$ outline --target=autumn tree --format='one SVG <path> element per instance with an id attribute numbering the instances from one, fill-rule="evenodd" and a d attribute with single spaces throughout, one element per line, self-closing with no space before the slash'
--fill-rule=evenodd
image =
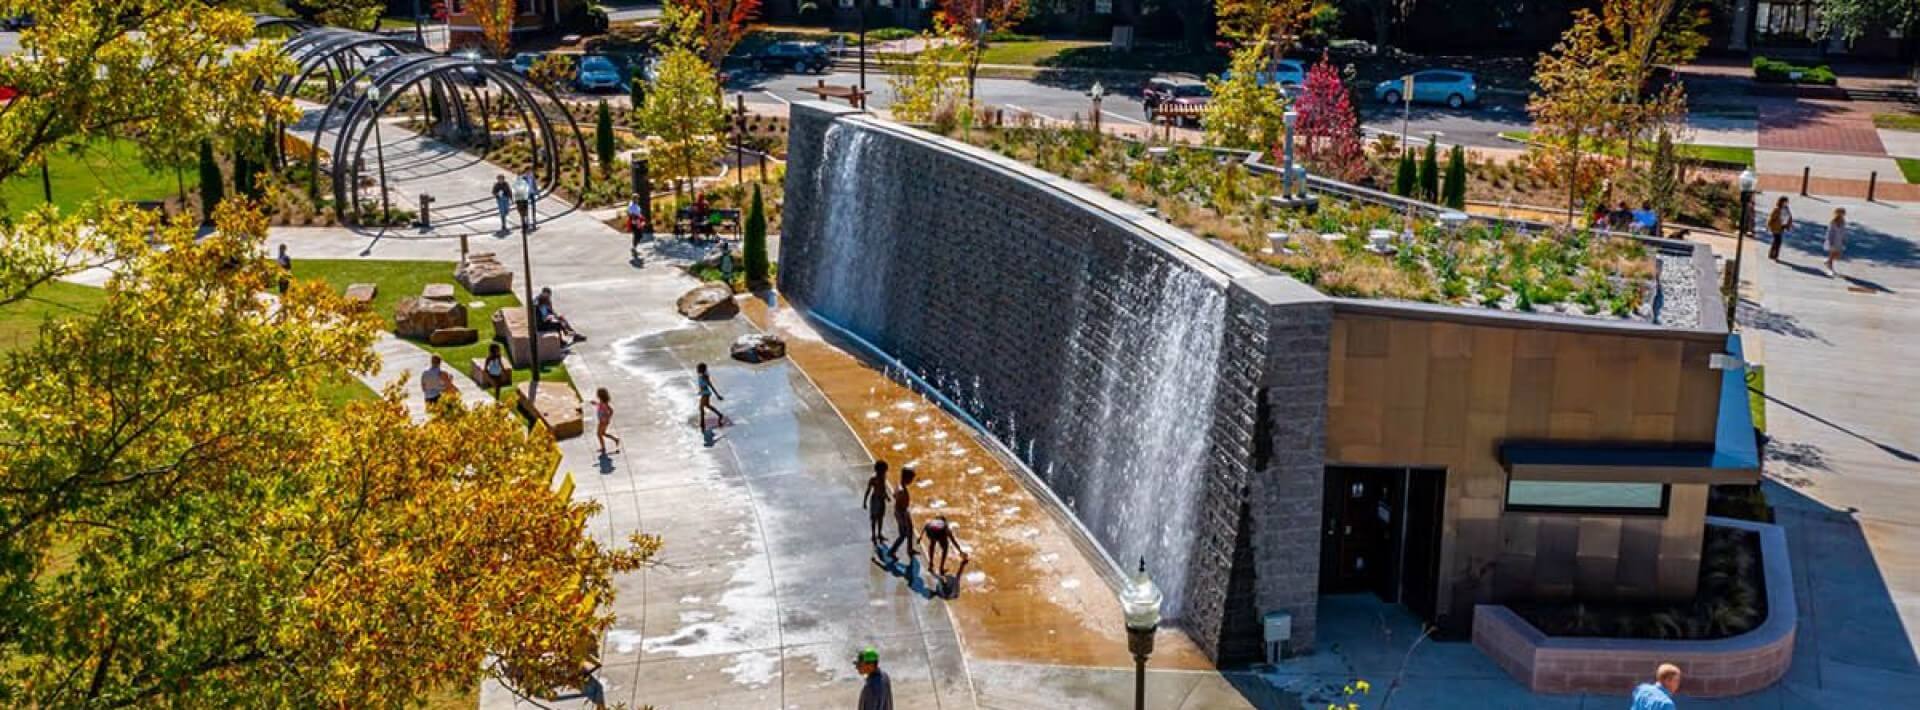
<path id="1" fill-rule="evenodd" d="M 555 53 L 548 53 L 537 58 L 529 67 L 526 75 L 529 82 L 550 92 L 560 93 L 573 81 L 576 75 L 574 61 L 571 56 Z"/>
<path id="2" fill-rule="evenodd" d="M 938 132 L 946 132 L 961 123 L 971 121 L 971 106 L 965 101 L 964 66 L 965 44 L 948 40 L 957 39 L 951 34 L 952 26 L 943 28 L 949 34 L 921 33 L 926 48 L 906 61 L 897 63 L 890 70 L 889 84 L 895 97 L 888 110 L 895 119 L 905 122 L 933 124 Z"/>
<path id="3" fill-rule="evenodd" d="M 1621 97 L 1636 92 L 1625 58 L 1609 44 L 1601 17 L 1583 8 L 1574 13 L 1575 24 L 1564 32 L 1558 43 L 1538 60 L 1533 80 L 1538 88 L 1530 97 L 1527 108 L 1534 121 L 1532 148 L 1565 180 L 1569 224 L 1575 218 L 1579 193 L 1592 186 L 1593 173 L 1582 169 L 1586 153 L 1606 138 L 1610 127 L 1623 118 Z"/>
<path id="4" fill-rule="evenodd" d="M 1315 13 L 1317 3 L 1313 0 L 1220 0 L 1216 7 L 1218 34 L 1242 45 L 1265 41 L 1272 58 L 1278 60 L 1297 42 L 1303 29 Z"/>
<path id="5" fill-rule="evenodd" d="M 481 43 L 491 57 L 505 59 L 512 51 L 512 34 L 517 4 L 516 0 L 462 0 L 467 13 L 480 28 Z"/>
<path id="6" fill-rule="evenodd" d="M 692 15 L 699 40 L 699 52 L 708 65 L 717 70 L 730 52 L 749 31 L 751 22 L 759 16 L 760 0 L 668 0 L 668 9 Z"/>
<path id="7" fill-rule="evenodd" d="M 1012 28 L 1027 17 L 1029 9 L 1028 0 L 942 0 L 935 21 L 936 25 L 948 28 L 945 35 L 962 40 L 967 45 L 966 57 L 968 96 L 972 95 L 983 50 L 988 43 L 987 34 Z"/>
<path id="8" fill-rule="evenodd" d="M 242 11 L 197 0 L 121 0 L 108 7 L 98 3 L 57 0 L 4 0 L 0 14 L 26 13 L 36 18 L 35 30 L 18 34 L 20 50 L 0 57 L 0 86 L 10 86 L 19 93 L 0 113 L 0 182 L 36 165 L 53 146 L 81 144 L 98 137 L 135 138 L 145 158 L 165 166 L 190 166 L 202 138 L 221 139 L 224 146 L 236 136 L 256 135 L 272 122 L 289 122 L 298 116 L 291 102 L 255 91 L 254 86 L 293 69 L 273 43 L 242 46 L 253 38 L 253 20 Z"/>
<path id="9" fill-rule="evenodd" d="M 613 549 L 582 532 L 596 508 L 552 488 L 558 453 L 542 429 L 531 431 L 496 403 L 469 409 L 452 397 L 423 424 L 412 422 L 396 380 L 382 400 L 339 406 L 317 396 L 324 383 L 377 367 L 370 347 L 384 323 L 319 281 L 298 281 L 278 299 L 266 298 L 280 271 L 264 254 L 265 218 L 250 204 L 230 199 L 216 212 L 217 229 L 203 237 L 184 221 L 162 226 L 150 213 L 105 203 L 62 218 L 44 210 L 0 230 L 0 302 L 31 296 L 48 279 L 77 265 L 74 254 L 108 254 L 112 273 L 98 307 L 54 315 L 31 342 L 0 357 L 0 523 L 0 698 L 13 707 L 404 707 L 439 689 L 469 687 L 490 678 L 537 696 L 574 685 L 608 625 L 613 574 L 638 568 L 658 549 L 658 538 L 637 537 Z"/>
<path id="10" fill-rule="evenodd" d="M 1323 53 L 1321 60 L 1309 68 L 1301 95 L 1294 104 L 1298 115 L 1296 124 L 1303 160 L 1318 171 L 1340 180 L 1351 182 L 1361 179 L 1368 171 L 1364 147 L 1356 114 L 1351 99 L 1338 70 Z"/>
<path id="11" fill-rule="evenodd" d="M 683 181 L 697 174 L 699 168 L 716 158 L 724 147 L 715 135 L 725 128 L 727 114 L 721 98 L 720 89 L 711 67 L 691 50 L 681 47 L 670 51 L 659 63 L 656 80 L 637 116 L 640 128 L 652 137 L 654 145 L 649 149 L 653 162 L 663 167 L 673 179 L 677 194 Z"/>
<path id="12" fill-rule="evenodd" d="M 1209 77 L 1207 82 L 1213 96 L 1206 106 L 1203 121 L 1207 141 L 1212 144 L 1227 147 L 1264 150 L 1277 144 L 1284 132 L 1285 97 L 1280 93 L 1276 84 L 1259 82 L 1259 74 L 1265 69 L 1268 60 L 1267 39 L 1258 39 L 1233 51 L 1230 68 L 1225 77 Z"/>

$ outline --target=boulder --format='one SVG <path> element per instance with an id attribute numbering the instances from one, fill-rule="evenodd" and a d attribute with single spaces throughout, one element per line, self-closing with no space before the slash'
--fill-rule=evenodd
<path id="1" fill-rule="evenodd" d="M 678 311 L 684 316 L 696 320 L 722 320 L 731 318 L 740 311 L 733 298 L 734 294 L 729 286 L 718 283 L 706 283 L 688 292 L 679 298 L 677 302 Z"/>
<path id="2" fill-rule="evenodd" d="M 369 283 L 357 283 L 349 286 L 345 292 L 345 299 L 351 303 L 363 306 L 371 304 L 377 294 L 377 285 Z"/>
<path id="3" fill-rule="evenodd" d="M 781 358 L 786 356 L 786 343 L 779 336 L 768 334 L 750 334 L 741 336 L 733 341 L 730 348 L 731 358 L 750 363 L 759 363 Z"/>
<path id="4" fill-rule="evenodd" d="M 474 381 L 484 388 L 490 389 L 496 386 L 510 386 L 512 377 L 511 370 L 512 366 L 510 362 L 502 362 L 508 369 L 498 383 L 486 374 L 485 357 L 471 358 L 469 374 Z"/>
<path id="5" fill-rule="evenodd" d="M 453 284 L 435 283 L 426 285 L 422 290 L 421 298 L 429 300 L 452 302 L 456 300 Z"/>
<path id="6" fill-rule="evenodd" d="M 508 356 L 516 368 L 530 367 L 533 362 L 533 351 L 529 341 L 525 310 L 519 307 L 497 309 L 492 316 L 493 338 L 507 344 Z M 539 352 L 542 364 L 559 362 L 563 359 L 565 343 L 558 332 L 539 332 Z"/>
<path id="7" fill-rule="evenodd" d="M 584 431 L 581 400 L 568 384 L 552 382 L 542 383 L 535 397 L 528 397 L 530 382 L 522 382 L 514 386 L 518 396 L 519 409 L 526 415 L 543 423 L 555 440 L 571 438 L 581 435 Z"/>
<path id="8" fill-rule="evenodd" d="M 409 297 L 400 301 L 395 310 L 395 333 L 403 337 L 418 338 L 429 338 L 434 331 L 452 328 L 463 328 L 468 326 L 467 310 L 464 305 L 448 301 L 431 300 L 422 298 Z"/>
<path id="9" fill-rule="evenodd" d="M 513 272 L 501 265 L 491 252 L 476 252 L 469 255 L 455 270 L 453 278 L 474 295 L 504 294 L 511 292 Z"/>
<path id="10" fill-rule="evenodd" d="M 478 340 L 478 333 L 475 329 L 467 327 L 459 327 L 457 328 L 444 328 L 433 331 L 428 338 L 429 343 L 436 346 L 444 346 L 463 345 L 473 343 Z"/>

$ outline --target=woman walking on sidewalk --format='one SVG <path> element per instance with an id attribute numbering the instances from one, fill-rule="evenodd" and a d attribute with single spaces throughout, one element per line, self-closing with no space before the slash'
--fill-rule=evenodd
<path id="1" fill-rule="evenodd" d="M 1789 198 L 1782 195 L 1778 200 L 1767 221 L 1767 227 L 1772 239 L 1768 254 L 1769 258 L 1774 261 L 1779 261 L 1781 248 L 1793 228 L 1793 216 L 1789 206 Z"/>
<path id="2" fill-rule="evenodd" d="M 1827 253 L 1826 267 L 1829 277 L 1835 274 L 1835 262 L 1843 256 L 1845 248 L 1847 224 L 1845 216 L 1846 212 L 1844 208 L 1836 208 L 1827 229 L 1825 240 L 1825 245 Z"/>

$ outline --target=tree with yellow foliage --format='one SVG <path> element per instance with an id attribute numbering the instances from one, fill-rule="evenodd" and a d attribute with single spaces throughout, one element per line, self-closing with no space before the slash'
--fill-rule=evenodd
<path id="1" fill-rule="evenodd" d="M 0 357 L 0 539 L 0 693 L 0 704 L 15 707 L 402 707 L 434 691 L 498 679 L 521 692 L 543 696 L 577 684 L 611 618 L 612 574 L 639 568 L 658 550 L 659 539 L 637 536 L 620 548 L 604 547 L 582 531 L 597 507 L 554 490 L 555 447 L 496 404 L 469 409 L 454 399 L 440 403 L 425 424 L 411 422 L 396 382 L 381 400 L 338 407 L 315 398 L 318 386 L 344 372 L 365 373 L 377 365 L 370 346 L 382 324 L 321 282 L 297 282 L 278 299 L 265 298 L 281 272 L 262 256 L 266 223 L 256 206 L 236 198 L 218 208 L 215 233 L 199 238 L 187 222 L 163 225 L 143 211 L 103 203 L 63 217 L 44 209 L 0 230 L 0 302 L 28 297 L 49 279 L 103 261 L 113 271 L 98 309 L 53 317 L 33 342 Z"/>

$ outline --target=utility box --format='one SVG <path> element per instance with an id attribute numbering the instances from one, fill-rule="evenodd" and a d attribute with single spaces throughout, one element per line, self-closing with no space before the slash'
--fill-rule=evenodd
<path id="1" fill-rule="evenodd" d="M 1278 611 L 1266 613 L 1263 617 L 1263 636 L 1266 652 L 1266 663 L 1271 666 L 1278 665 L 1280 661 L 1290 655 L 1291 632 L 1293 624 L 1290 612 Z"/>

